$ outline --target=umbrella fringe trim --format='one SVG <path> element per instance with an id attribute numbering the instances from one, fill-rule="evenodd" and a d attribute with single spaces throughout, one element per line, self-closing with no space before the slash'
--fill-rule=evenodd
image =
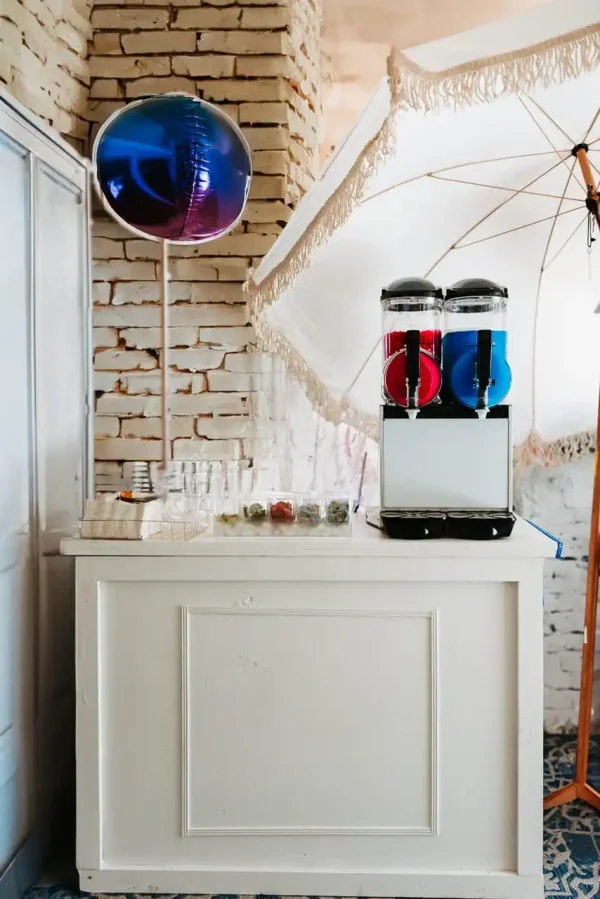
<path id="1" fill-rule="evenodd" d="M 392 99 L 390 112 L 378 132 L 364 148 L 346 176 L 284 258 L 258 283 L 250 279 L 243 285 L 248 298 L 249 315 L 255 330 L 258 350 L 275 354 L 283 360 L 291 377 L 301 385 L 314 409 L 329 422 L 346 424 L 377 440 L 378 422 L 377 417 L 361 413 L 346 399 L 335 399 L 324 384 L 286 338 L 270 326 L 266 319 L 266 311 L 281 295 L 290 289 L 302 272 L 308 268 L 316 252 L 350 217 L 353 211 L 365 198 L 369 184 L 381 165 L 396 148 L 395 122 L 397 115 L 410 110 L 436 111 L 445 108 L 494 101 L 504 94 L 515 94 L 573 79 L 600 67 L 600 22 L 587 27 L 511 54 L 506 54 L 466 64 L 437 73 L 427 72 L 396 51 L 389 58 L 388 69 Z M 581 458 L 596 451 L 596 434 L 592 430 L 546 442 L 533 430 L 523 443 L 515 449 L 515 465 L 551 467 Z"/>
<path id="2" fill-rule="evenodd" d="M 437 73 L 424 70 L 398 51 L 393 51 L 389 63 L 392 93 L 395 105 L 403 109 L 431 112 L 445 108 L 455 108 L 476 103 L 490 103 L 507 94 L 519 94 L 569 81 L 595 70 L 600 66 L 600 22 L 578 30 L 537 44 L 523 50 L 463 64 Z"/>
<path id="3" fill-rule="evenodd" d="M 594 431 L 588 430 L 551 441 L 545 441 L 538 432 L 532 431 L 523 443 L 514 448 L 514 464 L 517 469 L 537 466 L 549 468 L 575 461 L 594 454 L 597 446 L 597 438 Z"/>
<path id="4" fill-rule="evenodd" d="M 327 421 L 336 424 L 345 424 L 374 439 L 378 440 L 379 428 L 378 417 L 366 413 L 362 414 L 346 399 L 335 399 L 325 385 L 285 337 L 265 324 L 263 320 L 259 320 L 255 326 L 255 351 L 274 354 L 284 362 L 287 374 L 302 387 L 314 410 Z"/>

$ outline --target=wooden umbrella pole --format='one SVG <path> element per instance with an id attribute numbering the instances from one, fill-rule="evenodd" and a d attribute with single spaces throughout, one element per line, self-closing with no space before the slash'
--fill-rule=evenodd
<path id="1" fill-rule="evenodd" d="M 168 472 L 171 458 L 169 404 L 169 291 L 168 252 L 168 241 L 164 240 L 161 243 L 161 336 L 162 340 L 161 379 L 162 448 L 163 452 L 161 467 L 166 476 Z"/>
<path id="2" fill-rule="evenodd" d="M 600 459 L 598 449 L 600 430 L 600 398 L 599 400 L 597 431 L 593 486 L 592 508 L 586 588 L 586 601 L 584 627 L 579 714 L 577 759 L 575 781 L 579 784 L 587 784 L 589 753 L 589 742 L 592 710 L 597 612 L 599 567 L 600 559 Z"/>
<path id="3" fill-rule="evenodd" d="M 576 149 L 575 155 L 579 164 L 584 182 L 591 198 L 597 201 L 598 197 L 594 178 L 590 162 L 588 156 L 588 149 L 586 145 L 579 145 Z"/>
<path id="4" fill-rule="evenodd" d="M 578 726 L 576 767 L 574 781 L 547 796 L 544 801 L 544 807 L 548 809 L 579 798 L 600 811 L 600 792 L 588 783 L 589 749 L 592 710 L 597 614 L 600 566 L 600 400 L 599 396 L 592 498 L 592 507 L 589 544 L 581 675 Z M 598 221 L 598 196 L 586 145 L 580 145 L 572 150 L 577 159 L 588 193 L 588 208 Z"/>

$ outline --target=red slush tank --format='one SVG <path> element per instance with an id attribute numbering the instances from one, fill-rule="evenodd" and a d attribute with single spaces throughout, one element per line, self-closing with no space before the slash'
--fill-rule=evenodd
<path id="1" fill-rule="evenodd" d="M 442 334 L 441 330 L 443 291 L 427 280 L 418 278 L 404 278 L 393 282 L 381 292 L 383 336 L 383 398 L 388 403 L 393 403 L 409 409 L 419 409 L 435 400 L 441 388 L 441 348 Z"/>

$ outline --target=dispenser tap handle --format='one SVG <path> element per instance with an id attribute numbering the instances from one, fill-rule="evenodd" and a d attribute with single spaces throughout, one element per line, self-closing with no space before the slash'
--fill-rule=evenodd
<path id="1" fill-rule="evenodd" d="M 406 352 L 406 373 L 407 395 L 407 408 L 412 409 L 417 408 L 418 394 L 418 389 L 420 381 L 420 331 L 415 329 L 406 331 L 406 338 L 405 342 Z"/>
<path id="2" fill-rule="evenodd" d="M 478 407 L 481 409 L 487 408 L 488 395 L 488 391 L 491 381 L 492 338 L 492 334 L 491 330 L 481 330 L 478 332 L 477 343 L 476 376 L 478 395 Z"/>

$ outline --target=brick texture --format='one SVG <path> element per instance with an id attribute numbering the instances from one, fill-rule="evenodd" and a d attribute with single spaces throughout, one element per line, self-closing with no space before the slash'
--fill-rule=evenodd
<path id="1" fill-rule="evenodd" d="M 250 199 L 241 223 L 227 237 L 199 246 L 171 247 L 171 302 L 172 432 L 174 460 L 241 458 L 250 444 L 248 398 L 253 386 L 251 357 L 245 353 L 253 339 L 241 287 L 251 268 L 269 250 L 316 173 L 318 163 L 320 10 L 317 0 L 113 0 L 96 0 L 92 14 L 93 36 L 90 53 L 91 93 L 87 116 L 91 140 L 105 118 L 129 100 L 151 93 L 182 90 L 216 103 L 241 126 L 252 149 L 254 173 Z M 160 459 L 160 330 L 158 245 L 132 236 L 110 220 L 98 217 L 94 224 L 94 314 L 97 488 L 125 482 L 131 461 Z"/>
<path id="2" fill-rule="evenodd" d="M 84 116 L 87 107 L 89 91 L 88 40 L 91 36 L 90 14 L 93 0 L 0 0 L 0 81 L 10 93 L 79 149 L 83 149 L 88 129 Z"/>
<path id="3" fill-rule="evenodd" d="M 562 558 L 546 562 L 544 592 L 545 693 L 544 706 L 545 728 L 550 731 L 575 731 L 577 723 L 588 547 L 591 507 L 593 460 L 589 458 L 552 469 L 535 468 L 528 470 L 515 481 L 517 509 L 525 517 L 536 522 L 564 542 Z M 595 726 L 600 725 L 600 680 L 597 676 L 594 686 Z"/>

